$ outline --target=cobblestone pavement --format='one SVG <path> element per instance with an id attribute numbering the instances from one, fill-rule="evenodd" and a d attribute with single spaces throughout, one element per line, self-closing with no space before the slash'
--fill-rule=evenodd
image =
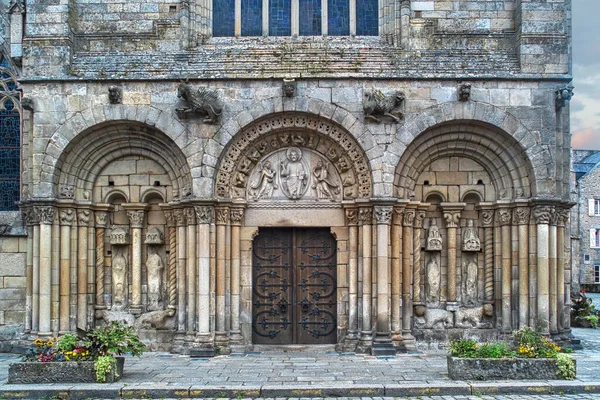
<path id="1" fill-rule="evenodd" d="M 315 398 L 355 396 L 374 400 L 398 398 L 447 400 L 452 399 L 600 399 L 600 330 L 573 328 L 574 335 L 582 340 L 584 350 L 574 353 L 577 363 L 577 379 L 573 381 L 498 381 L 470 382 L 452 381 L 447 377 L 446 354 L 442 352 L 418 352 L 390 357 L 376 357 L 327 351 L 279 352 L 251 352 L 207 359 L 161 353 L 148 353 L 139 358 L 127 357 L 124 378 L 115 384 L 10 385 L 6 383 L 9 364 L 20 359 L 14 354 L 0 354 L 0 398 L 51 398 L 59 392 L 70 398 L 115 398 L 120 396 L 130 398 L 246 398 Z"/>

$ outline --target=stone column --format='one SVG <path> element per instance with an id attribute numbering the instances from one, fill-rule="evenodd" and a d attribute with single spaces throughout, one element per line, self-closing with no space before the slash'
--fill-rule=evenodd
<path id="1" fill-rule="evenodd" d="M 558 280 L 557 277 L 557 225 L 558 215 L 555 208 L 552 208 L 549 230 L 549 307 L 549 327 L 551 335 L 556 335 L 558 332 L 557 318 L 558 314 L 557 305 L 557 284 Z"/>
<path id="2" fill-rule="evenodd" d="M 359 217 L 362 233 L 362 264 L 363 268 L 362 301 L 362 328 L 359 346 L 361 352 L 369 351 L 367 350 L 372 347 L 372 318 L 371 313 L 372 273 L 371 268 L 372 232 L 371 228 L 372 220 L 372 209 L 364 207 L 359 209 Z"/>
<path id="3" fill-rule="evenodd" d="M 213 208 L 210 206 L 196 206 L 195 208 L 198 226 L 198 234 L 197 238 L 198 248 L 198 326 L 196 342 L 201 347 L 208 347 L 212 348 L 212 342 L 210 328 L 210 283 L 211 279 L 210 274 L 210 225 L 213 219 Z"/>
<path id="4" fill-rule="evenodd" d="M 457 279 L 456 275 L 457 271 L 457 229 L 460 221 L 461 211 L 464 207 L 464 203 L 441 203 L 441 205 L 446 223 L 448 240 L 447 251 L 447 269 L 448 273 L 447 280 L 448 284 L 447 289 L 447 308 L 451 309 L 457 306 Z"/>
<path id="5" fill-rule="evenodd" d="M 564 323 L 565 319 L 570 317 L 570 310 L 565 306 L 566 302 L 565 295 L 565 227 L 568 222 L 569 214 L 569 209 L 558 209 L 557 232 L 557 308 L 558 312 L 557 319 L 557 326 L 560 333 L 564 332 L 566 327 Z"/>
<path id="6" fill-rule="evenodd" d="M 59 278 L 60 282 L 59 293 L 59 334 L 64 334 L 70 330 L 70 290 L 71 283 L 70 279 L 71 251 L 71 226 L 74 222 L 75 212 L 73 208 L 63 208 L 59 210 L 59 219 L 61 227 L 60 242 L 60 263 Z"/>
<path id="7" fill-rule="evenodd" d="M 518 225 L 518 232 L 519 254 L 518 258 L 519 272 L 519 327 L 523 327 L 528 326 L 529 316 L 529 276 L 528 272 L 529 266 L 529 224 L 530 208 L 525 206 L 526 207 L 518 207 L 514 209 L 513 222 Z"/>
<path id="8" fill-rule="evenodd" d="M 176 220 L 177 230 L 177 274 L 177 335 L 175 339 L 174 346 L 180 349 L 184 339 L 186 319 L 186 253 L 187 245 L 185 219 L 185 214 L 183 209 L 174 209 L 174 215 Z"/>
<path id="9" fill-rule="evenodd" d="M 105 261 L 105 245 L 104 240 L 105 230 L 108 220 L 108 211 L 111 207 L 109 205 L 103 206 L 97 205 L 95 213 L 95 227 L 96 247 L 95 282 L 96 286 L 95 295 L 96 300 L 95 302 L 96 318 L 101 318 L 102 311 L 107 309 L 104 300 Z"/>
<path id="10" fill-rule="evenodd" d="M 553 208 L 547 205 L 539 205 L 534 207 L 533 211 L 533 215 L 536 221 L 537 227 L 537 320 L 537 325 L 542 328 L 542 334 L 550 334 L 549 318 L 550 316 L 549 305 L 550 300 L 549 285 L 549 225 Z"/>
<path id="11" fill-rule="evenodd" d="M 511 315 L 511 287 L 512 283 L 511 268 L 511 257 L 512 253 L 511 242 L 511 230 L 512 214 L 510 209 L 506 208 L 499 208 L 497 212 L 498 221 L 501 228 L 501 242 L 502 266 L 501 270 L 502 300 L 502 331 L 508 333 L 512 330 Z"/>
<path id="12" fill-rule="evenodd" d="M 196 219 L 195 210 L 192 208 L 187 208 L 184 210 L 185 214 L 187 227 L 187 259 L 186 270 L 187 292 L 187 319 L 186 323 L 187 329 L 187 336 L 186 341 L 193 340 L 195 338 L 196 304 L 196 284 L 197 280 L 196 275 L 196 263 L 197 259 L 196 248 Z"/>
<path id="13" fill-rule="evenodd" d="M 408 341 L 415 341 L 411 334 L 412 303 L 411 298 L 412 269 L 411 260 L 411 251 L 413 243 L 412 230 L 416 212 L 416 205 L 410 204 L 406 206 L 403 221 L 402 262 L 402 336 L 405 343 Z"/>
<path id="14" fill-rule="evenodd" d="M 402 220 L 404 213 L 404 205 L 401 207 L 395 207 L 393 211 L 391 234 L 391 319 L 392 341 L 397 348 L 403 346 L 402 339 L 402 317 L 401 313 L 402 279 Z"/>
<path id="15" fill-rule="evenodd" d="M 349 288 L 348 309 L 349 320 L 348 331 L 346 337 L 346 345 L 345 349 L 348 351 L 354 351 L 358 342 L 358 258 L 358 208 L 346 208 L 345 212 L 346 216 L 346 222 L 349 230 L 348 245 L 348 250 L 349 254 L 348 261 L 348 284 Z"/>
<path id="16" fill-rule="evenodd" d="M 51 269 L 51 252 L 52 230 L 52 224 L 54 220 L 55 207 L 49 206 L 38 206 L 37 211 L 39 218 L 40 225 L 39 232 L 39 321 L 39 331 L 38 335 L 43 336 L 49 336 L 52 334 L 51 329 L 51 286 L 52 282 Z"/>
<path id="17" fill-rule="evenodd" d="M 138 315 L 142 313 L 141 289 L 142 267 L 142 231 L 145 213 L 143 210 L 132 210 L 127 212 L 130 221 L 131 233 L 131 246 L 132 250 L 131 261 L 131 297 L 130 312 L 135 315 Z"/>
<path id="18" fill-rule="evenodd" d="M 422 304 L 421 293 L 421 233 L 423 225 L 423 220 L 426 214 L 423 205 L 419 205 L 414 219 L 413 232 L 413 303 L 413 307 Z"/>
<path id="19" fill-rule="evenodd" d="M 59 326 L 60 276 L 60 229 L 59 212 L 56 208 L 54 215 L 53 223 L 51 227 L 51 278 L 52 282 L 51 287 L 51 332 L 58 332 Z"/>
<path id="20" fill-rule="evenodd" d="M 32 211 L 33 238 L 32 259 L 32 301 L 31 310 L 32 332 L 39 332 L 40 301 L 40 291 L 39 293 L 40 285 L 40 212 L 38 207 L 33 206 Z"/>
<path id="21" fill-rule="evenodd" d="M 226 306 L 225 302 L 226 288 L 226 272 L 225 268 L 226 260 L 225 254 L 227 250 L 226 247 L 226 229 L 229 222 L 229 207 L 218 207 L 216 210 L 216 238 L 217 244 L 216 259 L 216 323 L 215 342 L 222 348 L 228 348 L 228 341 L 226 329 Z"/>
<path id="22" fill-rule="evenodd" d="M 493 305 L 494 301 L 494 239 L 494 210 L 490 208 L 490 205 L 481 205 L 481 214 L 482 226 L 484 229 L 484 303 Z"/>
<path id="23" fill-rule="evenodd" d="M 87 330 L 88 301 L 87 296 L 88 292 L 87 287 L 88 274 L 87 267 L 88 233 L 88 226 L 89 224 L 91 211 L 86 209 L 79 209 L 77 212 L 78 221 L 77 240 L 77 320 L 76 324 L 79 329 Z"/>
<path id="24" fill-rule="evenodd" d="M 26 279 L 25 320 L 25 332 L 28 333 L 32 331 L 32 306 L 33 284 L 34 237 L 33 220 L 34 222 L 34 213 L 32 208 L 27 207 L 22 209 L 22 218 L 27 230 L 27 244 L 26 267 Z"/>
<path id="25" fill-rule="evenodd" d="M 240 323 L 240 276 L 241 272 L 240 251 L 240 231 L 244 215 L 244 209 L 240 207 L 234 207 L 230 209 L 231 233 L 231 281 L 230 286 L 231 299 L 230 340 L 232 345 L 243 345 L 243 338 L 241 334 Z"/>
<path id="26" fill-rule="evenodd" d="M 389 251 L 390 227 L 393 210 L 392 206 L 383 205 L 374 207 L 377 227 L 377 305 L 376 333 L 376 337 L 373 344 L 372 355 L 395 355 L 395 350 L 392 345 L 390 330 L 389 286 L 389 274 L 390 262 Z"/>
<path id="27" fill-rule="evenodd" d="M 164 213 L 167 224 L 167 234 L 169 239 L 168 268 L 168 300 L 167 298 L 168 304 L 169 315 L 174 316 L 177 308 L 177 260 L 176 219 L 173 211 L 168 208 L 169 206 L 165 204 L 161 204 L 161 207 L 165 210 Z"/>

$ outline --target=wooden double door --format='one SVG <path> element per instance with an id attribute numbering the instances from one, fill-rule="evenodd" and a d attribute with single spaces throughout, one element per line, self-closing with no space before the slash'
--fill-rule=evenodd
<path id="1" fill-rule="evenodd" d="M 337 342 L 337 296 L 336 291 L 337 251 L 336 242 L 329 228 L 260 228 L 258 236 L 254 239 L 252 264 L 253 284 L 253 344 L 332 344 Z"/>

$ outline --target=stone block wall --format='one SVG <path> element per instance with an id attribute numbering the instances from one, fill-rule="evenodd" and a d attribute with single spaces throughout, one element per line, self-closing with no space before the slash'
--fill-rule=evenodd
<path id="1" fill-rule="evenodd" d="M 588 209 L 588 199 L 600 199 L 600 168 L 597 167 L 580 179 L 578 183 L 579 189 L 579 197 L 577 206 L 579 210 L 579 219 L 580 253 L 573 255 L 574 259 L 574 263 L 580 266 L 580 271 L 579 282 L 582 284 L 594 284 L 594 265 L 600 265 L 600 248 L 592 248 L 590 245 L 590 229 L 600 229 L 600 216 L 590 216 Z M 584 257 L 587 253 L 590 257 L 590 263 L 584 263 Z"/>
<path id="2" fill-rule="evenodd" d="M 26 278 L 26 262 L 27 240 L 25 237 L 13 236 L 0 236 L 0 326 L 23 325 L 24 325 L 26 312 L 25 298 Z M 2 335 L 2 328 L 0 327 L 0 335 Z"/>

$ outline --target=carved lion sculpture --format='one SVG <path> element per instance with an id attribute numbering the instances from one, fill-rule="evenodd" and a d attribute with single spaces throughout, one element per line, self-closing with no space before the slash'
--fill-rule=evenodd
<path id="1" fill-rule="evenodd" d="M 381 122 L 380 117 L 385 116 L 391 117 L 393 119 L 398 123 L 403 116 L 402 113 L 395 110 L 401 105 L 405 98 L 404 92 L 397 91 L 390 95 L 386 96 L 379 90 L 374 90 L 372 91 L 365 91 L 363 101 L 363 106 L 365 117 L 376 121 L 377 122 Z"/>
<path id="2" fill-rule="evenodd" d="M 185 102 L 188 108 L 177 109 L 178 118 L 186 118 L 186 114 L 191 112 L 207 116 L 202 122 L 211 123 L 217 123 L 222 113 L 222 104 L 216 91 L 209 89 L 205 87 L 201 87 L 196 90 L 186 83 L 183 82 L 179 84 L 177 91 L 177 96 Z"/>
<path id="3" fill-rule="evenodd" d="M 423 315 L 419 316 L 415 315 L 414 321 L 416 329 L 446 329 L 454 327 L 454 320 L 453 313 L 449 311 L 441 309 L 426 309 Z"/>

